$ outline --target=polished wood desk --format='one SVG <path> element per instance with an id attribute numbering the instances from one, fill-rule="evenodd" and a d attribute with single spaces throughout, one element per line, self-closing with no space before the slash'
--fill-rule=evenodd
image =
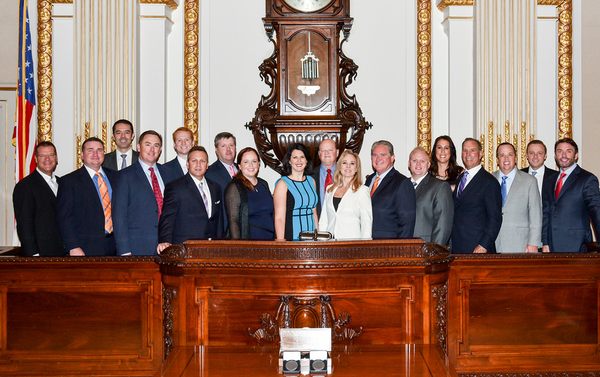
<path id="1" fill-rule="evenodd" d="M 373 346 L 353 346 L 334 348 L 331 354 L 333 367 L 332 374 L 326 376 L 344 377 L 456 377 L 455 373 L 445 364 L 444 356 L 437 345 L 411 345 Z M 171 356 L 157 377 L 237 377 L 241 375 L 248 377 L 281 377 L 285 375 L 278 373 L 278 349 L 266 347 L 227 347 L 200 346 L 196 347 L 176 347 L 173 351 Z"/>
<path id="2" fill-rule="evenodd" d="M 177 346 L 216 345 L 252 345 L 277 342 L 277 327 L 331 327 L 341 342 L 349 340 L 358 344 L 437 344 L 445 341 L 445 286 L 450 258 L 447 250 L 438 245 L 426 244 L 421 240 L 379 240 L 381 241 L 322 242 L 192 241 L 168 248 L 161 256 L 161 269 L 168 310 L 165 314 L 165 321 L 172 330 L 168 335 L 168 343 Z"/>

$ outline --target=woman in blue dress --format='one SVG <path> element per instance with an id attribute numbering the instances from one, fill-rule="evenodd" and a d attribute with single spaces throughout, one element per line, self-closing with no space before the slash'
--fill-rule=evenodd
<path id="1" fill-rule="evenodd" d="M 274 200 L 274 216 L 276 240 L 298 240 L 300 232 L 307 231 L 313 232 L 316 228 L 318 223 L 316 207 L 318 202 L 318 196 L 314 179 L 309 175 L 311 163 L 307 148 L 302 144 L 298 143 L 289 146 L 286 154 L 282 160 L 284 175 L 276 184 L 273 196 Z"/>
<path id="2" fill-rule="evenodd" d="M 257 151 L 253 148 L 248 147 L 241 150 L 237 157 L 238 171 L 226 188 L 224 196 L 228 219 L 229 229 L 228 237 L 231 239 L 274 240 L 273 199 L 267 182 L 258 176 L 260 161 Z"/>

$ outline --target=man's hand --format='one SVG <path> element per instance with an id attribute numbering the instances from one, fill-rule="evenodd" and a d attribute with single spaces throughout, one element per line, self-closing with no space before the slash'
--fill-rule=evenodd
<path id="1" fill-rule="evenodd" d="M 525 253 L 537 253 L 538 251 L 538 247 L 533 245 L 527 245 L 525 249 Z"/>
<path id="2" fill-rule="evenodd" d="M 69 251 L 69 255 L 72 256 L 85 256 L 85 254 L 82 248 L 78 247 L 76 248 L 74 248 Z"/>
<path id="3" fill-rule="evenodd" d="M 157 246 L 157 253 L 159 254 L 164 250 L 170 246 L 171 246 L 171 243 L 167 242 L 162 242 L 164 243 L 159 243 Z"/>
<path id="4" fill-rule="evenodd" d="M 477 254 L 482 253 L 487 253 L 487 249 L 480 245 L 477 245 L 473 251 L 473 253 Z"/>
<path id="5" fill-rule="evenodd" d="M 550 250 L 549 245 L 543 245 L 542 248 L 542 252 L 545 253 L 550 253 Z"/>

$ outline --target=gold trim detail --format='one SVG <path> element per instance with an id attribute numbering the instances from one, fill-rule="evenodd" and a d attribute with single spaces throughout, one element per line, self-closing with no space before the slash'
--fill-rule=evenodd
<path id="1" fill-rule="evenodd" d="M 82 135 L 77 135 L 76 138 L 76 149 L 75 153 L 76 159 L 75 157 L 77 169 L 81 167 L 83 163 L 81 155 L 81 150 L 83 141 L 87 140 L 90 136 L 91 132 L 91 124 L 90 122 L 86 122 L 84 126 L 84 134 Z"/>
<path id="2" fill-rule="evenodd" d="M 572 40 L 572 0 L 562 0 L 558 8 L 558 76 L 558 138 L 572 137 Z"/>
<path id="3" fill-rule="evenodd" d="M 176 1 L 174 0 L 139 0 L 140 4 L 162 4 L 166 5 L 173 10 L 177 8 L 178 5 Z"/>
<path id="4" fill-rule="evenodd" d="M 488 125 L 487 148 L 488 150 L 487 163 L 483 164 L 487 171 L 494 171 L 494 141 L 495 129 L 493 121 L 489 121 Z M 500 135 L 497 136 L 500 137 Z M 485 146 L 484 149 L 485 151 Z"/>
<path id="5" fill-rule="evenodd" d="M 53 0 L 50 2 L 57 4 L 72 4 L 73 2 L 73 0 Z"/>
<path id="6" fill-rule="evenodd" d="M 561 0 L 537 0 L 537 5 L 544 5 L 557 6 L 560 4 Z"/>
<path id="7" fill-rule="evenodd" d="M 108 122 L 104 121 L 101 126 L 101 138 L 105 145 L 105 149 L 109 149 L 107 148 L 108 144 L 107 127 L 107 123 Z M 110 149 L 111 151 L 113 150 L 111 149 Z"/>
<path id="8" fill-rule="evenodd" d="M 438 10 L 442 11 L 449 6 L 473 6 L 474 4 L 474 0 L 442 0 L 437 4 Z"/>
<path id="9" fill-rule="evenodd" d="M 526 166 L 527 159 L 527 155 L 526 150 L 528 141 L 527 132 L 527 126 L 526 122 L 521 122 L 520 129 L 520 160 L 519 158 L 520 164 L 519 163 L 520 168 L 522 168 Z M 530 136 L 529 140 L 533 140 L 533 137 Z M 519 145 L 516 142 L 515 145 Z M 516 139 L 516 134 L 515 136 L 515 141 Z"/>
<path id="10" fill-rule="evenodd" d="M 184 126 L 192 131 L 196 144 L 198 141 L 198 125 L 199 121 L 198 112 L 198 72 L 199 50 L 199 28 L 198 24 L 199 10 L 199 0 L 185 0 L 185 13 L 184 17 L 185 21 L 184 34 Z"/>
<path id="11" fill-rule="evenodd" d="M 432 97 L 431 85 L 432 81 L 431 58 L 432 53 L 431 40 L 431 0 L 417 0 L 417 82 L 417 144 L 429 152 L 431 149 L 431 117 Z"/>
<path id="12" fill-rule="evenodd" d="M 37 137 L 38 141 L 52 141 L 52 104 L 53 100 L 52 87 L 52 7 L 53 9 L 52 1 L 46 0 L 39 0 L 37 9 L 38 15 L 38 62 L 37 66 L 38 70 L 38 95 L 37 99 L 38 103 L 38 133 Z"/>

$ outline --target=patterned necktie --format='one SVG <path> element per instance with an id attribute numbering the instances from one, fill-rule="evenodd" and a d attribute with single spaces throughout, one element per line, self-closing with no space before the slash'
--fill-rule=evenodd
<path id="1" fill-rule="evenodd" d="M 126 160 L 127 154 L 121 154 L 122 160 L 120 170 L 121 170 L 127 167 Z"/>
<path id="2" fill-rule="evenodd" d="M 468 176 L 468 171 L 465 171 L 462 176 L 460 181 L 459 184 L 457 192 L 457 197 L 460 197 L 466 185 L 467 180 Z"/>
<path id="3" fill-rule="evenodd" d="M 325 181 L 325 185 L 324 186 L 326 189 L 329 185 L 333 184 L 332 174 L 331 173 L 331 169 L 327 169 L 327 173 Z"/>
<path id="4" fill-rule="evenodd" d="M 535 177 L 537 175 L 537 171 L 531 171 L 531 175 Z"/>
<path id="5" fill-rule="evenodd" d="M 102 175 L 98 171 L 96 174 L 97 180 L 97 184 L 100 195 L 102 205 L 104 214 L 105 224 L 104 229 L 106 234 L 110 234 L 113 230 L 112 213 L 111 200 L 108 188 L 104 179 Z"/>
<path id="6" fill-rule="evenodd" d="M 416 181 L 412 181 L 412 183 L 415 190 L 417 186 L 418 185 Z"/>
<path id="7" fill-rule="evenodd" d="M 559 179 L 556 185 L 555 192 L 555 199 L 557 200 L 558 198 L 563 185 L 564 178 L 566 175 L 565 171 L 561 172 Z"/>
<path id="8" fill-rule="evenodd" d="M 381 177 L 377 176 L 372 186 L 370 194 L 372 198 L 375 192 L 378 187 L 380 179 L 380 178 Z"/>
<path id="9" fill-rule="evenodd" d="M 158 214 L 159 218 L 162 212 L 163 201 L 163 197 L 158 180 L 157 175 L 156 175 L 153 167 L 149 168 L 151 178 L 152 188 L 156 201 L 158 209 Z"/>
<path id="10" fill-rule="evenodd" d="M 508 193 L 506 180 L 507 180 L 508 177 L 506 176 L 502 176 L 501 190 L 502 202 L 502 206 L 504 207 Z"/>
<path id="11" fill-rule="evenodd" d="M 209 205 L 208 199 L 204 190 L 203 180 L 199 183 L 199 187 L 203 202 L 207 213 L 210 218 Z"/>
<path id="12" fill-rule="evenodd" d="M 229 172 L 231 177 L 233 178 L 235 175 L 236 174 L 233 164 L 231 165 L 229 165 Z"/>

